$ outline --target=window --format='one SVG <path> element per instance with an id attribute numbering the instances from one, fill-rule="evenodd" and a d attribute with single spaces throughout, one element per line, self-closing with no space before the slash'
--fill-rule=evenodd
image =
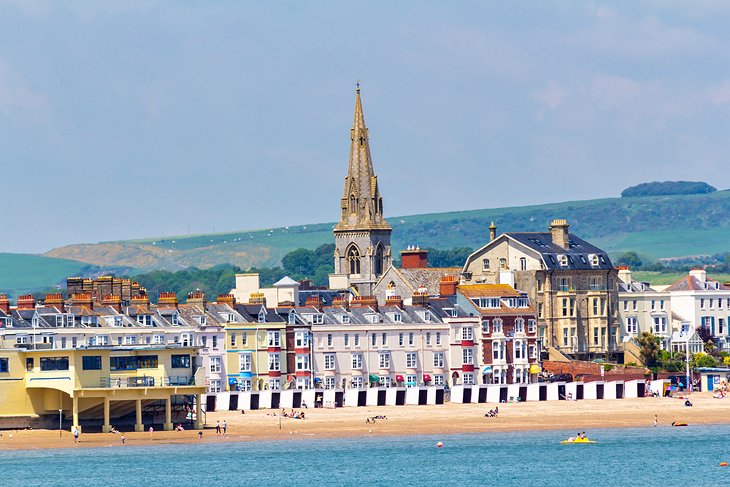
<path id="1" fill-rule="evenodd" d="M 653 316 L 654 334 L 666 334 L 667 330 L 667 318 L 663 316 Z M 714 316 L 713 318 L 713 329 L 714 327 Z"/>
<path id="2" fill-rule="evenodd" d="M 515 333 L 524 333 L 524 319 L 520 318 L 516 318 L 518 319 L 515 319 Z"/>
<path id="3" fill-rule="evenodd" d="M 387 346 L 387 333 L 382 333 L 381 336 L 381 342 L 382 346 Z"/>
<path id="4" fill-rule="evenodd" d="M 221 372 L 221 357 L 216 356 L 214 357 L 210 357 L 210 372 L 213 373 L 217 373 Z"/>
<path id="5" fill-rule="evenodd" d="M 155 344 L 163 344 L 164 342 L 164 336 L 162 335 L 153 335 L 152 339 L 152 343 Z"/>
<path id="6" fill-rule="evenodd" d="M 527 260 L 525 257 L 521 257 L 520 260 L 520 270 L 524 271 L 527 270 Z"/>
<path id="7" fill-rule="evenodd" d="M 190 368 L 191 364 L 190 355 L 187 354 L 183 355 L 171 355 L 171 368 Z"/>
<path id="8" fill-rule="evenodd" d="M 143 356 L 137 356 L 136 359 L 137 364 L 137 368 L 142 369 L 142 368 L 151 369 L 158 368 L 158 355 L 145 355 Z"/>
<path id="9" fill-rule="evenodd" d="M 358 370 L 362 369 L 363 365 L 363 355 L 358 353 L 353 353 L 351 359 L 352 357 L 352 369 Z"/>
<path id="10" fill-rule="evenodd" d="M 396 323 L 402 323 L 402 314 L 400 313 L 394 313 L 393 316 L 393 321 Z"/>
<path id="11" fill-rule="evenodd" d="M 281 388 L 281 379 L 279 378 L 269 378 L 268 382 L 270 391 L 271 390 L 280 390 Z"/>
<path id="12" fill-rule="evenodd" d="M 356 389 L 360 389 L 363 388 L 364 384 L 363 377 L 361 376 L 354 376 L 351 381 L 352 385 L 352 388 Z"/>
<path id="13" fill-rule="evenodd" d="M 267 333 L 268 343 L 268 347 L 280 347 L 280 332 L 278 331 L 268 331 Z"/>
<path id="14" fill-rule="evenodd" d="M 532 344 L 530 344 L 529 347 L 529 358 L 532 359 L 536 359 L 537 355 L 537 349 L 536 345 Z"/>
<path id="15" fill-rule="evenodd" d="M 212 338 L 212 347 L 213 349 L 217 349 L 218 347 L 218 337 L 215 335 L 213 335 Z"/>
<path id="16" fill-rule="evenodd" d="M 528 333 L 535 333 L 537 324 L 536 325 L 536 320 L 532 319 L 529 319 L 528 322 Z"/>
<path id="17" fill-rule="evenodd" d="M 562 315 L 563 317 L 568 316 L 568 300 L 567 298 L 563 298 L 562 301 Z"/>
<path id="18" fill-rule="evenodd" d="M 136 320 L 138 324 L 145 326 L 151 326 L 152 323 L 151 316 L 147 315 L 137 315 Z"/>
<path id="19" fill-rule="evenodd" d="M 309 332 L 303 331 L 299 331 L 295 333 L 295 348 L 305 348 L 309 347 Z"/>
<path id="20" fill-rule="evenodd" d="M 473 339 L 473 328 L 471 327 L 462 327 L 461 332 L 461 339 L 464 341 L 472 341 Z"/>
<path id="21" fill-rule="evenodd" d="M 416 368 L 417 366 L 417 353 L 415 352 L 410 352 L 406 353 L 406 367 L 409 368 Z"/>
<path id="22" fill-rule="evenodd" d="M 27 358 L 26 359 L 26 371 L 33 371 L 34 367 L 34 358 L 30 357 L 29 357 Z"/>
<path id="23" fill-rule="evenodd" d="M 569 308 L 570 313 L 570 316 L 575 316 L 575 300 L 574 298 L 570 298 L 569 301 L 570 310 Z"/>
<path id="24" fill-rule="evenodd" d="M 445 383 L 443 374 L 435 374 L 433 377 L 433 384 L 437 386 L 443 386 Z"/>
<path id="25" fill-rule="evenodd" d="M 638 318 L 636 317 L 627 317 L 626 320 L 626 330 L 628 334 L 637 334 L 638 332 Z"/>
<path id="26" fill-rule="evenodd" d="M 497 318 L 493 320 L 493 333 L 502 333 L 503 331 L 503 323 L 501 319 Z"/>
<path id="27" fill-rule="evenodd" d="M 376 334 L 372 332 L 371 337 L 372 346 L 376 346 Z"/>
<path id="28" fill-rule="evenodd" d="M 268 370 L 271 371 L 280 371 L 280 354 L 278 353 L 269 353 L 269 359 Z"/>
<path id="29" fill-rule="evenodd" d="M 500 269 L 505 270 L 507 269 L 507 262 L 506 258 L 500 258 L 499 261 L 499 265 Z"/>
<path id="30" fill-rule="evenodd" d="M 336 364 L 335 358 L 335 354 L 333 353 L 329 353 L 324 355 L 324 366 L 325 370 L 335 370 L 335 362 Z"/>
<path id="31" fill-rule="evenodd" d="M 252 356 L 250 353 L 243 353 L 239 355 L 239 370 L 242 372 L 251 372 Z"/>
<path id="32" fill-rule="evenodd" d="M 82 361 L 82 370 L 101 370 L 101 356 L 83 356 Z M 32 371 L 32 365 L 31 368 Z"/>
<path id="33" fill-rule="evenodd" d="M 408 341 L 409 346 L 413 346 L 414 344 L 414 334 L 413 332 L 409 332 Z"/>
<path id="34" fill-rule="evenodd" d="M 209 387 L 208 389 L 210 393 L 217 393 L 221 392 L 221 380 L 219 379 L 211 379 L 209 382 Z"/>
<path id="35" fill-rule="evenodd" d="M 406 386 L 409 387 L 416 387 L 417 385 L 417 375 L 406 375 Z"/>
<path id="36" fill-rule="evenodd" d="M 443 352 L 434 352 L 433 360 L 433 364 L 434 368 L 442 368 L 444 367 L 445 359 L 445 353 Z"/>
<path id="37" fill-rule="evenodd" d="M 343 337 L 344 345 L 345 347 L 349 347 L 349 334 L 345 333 Z"/>
<path id="38" fill-rule="evenodd" d="M 333 345 L 333 335 L 331 334 L 327 334 L 327 347 L 332 347 Z"/>
<path id="39" fill-rule="evenodd" d="M 171 324 L 177 326 L 179 323 L 179 316 L 177 313 L 173 313 L 171 316 Z"/>
<path id="40" fill-rule="evenodd" d="M 315 324 L 319 325 L 324 324 L 324 316 L 325 315 L 317 313 L 319 314 L 311 314 L 305 315 L 310 324 Z"/>
<path id="41" fill-rule="evenodd" d="M 0 373 L 9 373 L 9 359 L 7 358 L 0 358 Z"/>
<path id="42" fill-rule="evenodd" d="M 440 345 L 441 343 L 441 332 L 436 332 L 436 345 Z"/>
<path id="43" fill-rule="evenodd" d="M 360 347 L 360 336 L 359 334 L 355 334 L 354 337 L 354 346 L 356 347 Z"/>
<path id="44" fill-rule="evenodd" d="M 399 346 L 403 346 L 404 344 L 404 335 L 403 333 L 399 333 Z"/>
<path id="45" fill-rule="evenodd" d="M 426 336 L 425 341 L 426 341 L 426 345 L 430 346 L 431 344 L 431 332 L 426 332 Z"/>
<path id="46" fill-rule="evenodd" d="M 473 385 L 475 384 L 474 373 L 472 372 L 465 372 L 463 375 L 463 384 L 466 385 Z"/>
<path id="47" fill-rule="evenodd" d="M 500 341 L 496 340 L 492 342 L 493 360 L 495 361 L 504 360 L 504 352 L 505 344 Z"/>
<path id="48" fill-rule="evenodd" d="M 257 317 L 257 321 L 260 323 L 262 323 L 266 322 L 266 311 L 263 307 L 259 312 Z"/>
<path id="49" fill-rule="evenodd" d="M 45 357 L 40 359 L 40 367 L 41 371 L 68 370 L 69 370 L 69 361 L 68 357 Z"/>
<path id="50" fill-rule="evenodd" d="M 597 298 L 593 298 L 592 302 L 593 310 L 593 314 L 594 316 L 599 315 L 599 299 Z M 652 308 L 653 310 L 654 302 L 654 301 L 652 301 Z"/>
<path id="51" fill-rule="evenodd" d="M 124 339 L 124 344 L 127 345 L 135 345 L 137 341 L 137 337 L 135 336 L 125 336 Z"/>
<path id="52" fill-rule="evenodd" d="M 335 377 L 333 376 L 326 376 L 324 379 L 324 388 L 327 389 L 334 389 L 335 387 Z"/>
<path id="53" fill-rule="evenodd" d="M 388 352 L 383 352 L 379 353 L 379 367 L 382 369 L 389 369 L 390 367 L 390 353 Z"/>
<path id="54" fill-rule="evenodd" d="M 628 311 L 628 302 L 629 304 L 628 300 L 624 300 L 623 303 L 623 309 L 624 311 Z"/>
<path id="55" fill-rule="evenodd" d="M 110 359 L 110 370 L 137 370 L 137 357 L 131 356 L 111 356 Z"/>
<path id="56" fill-rule="evenodd" d="M 474 363 L 473 353 L 473 349 L 469 348 L 465 348 L 463 349 L 462 350 L 462 363 L 465 365 L 473 365 Z"/>
<path id="57" fill-rule="evenodd" d="M 563 328 L 563 346 L 566 347 L 568 346 L 568 330 L 567 328 Z"/>
<path id="58" fill-rule="evenodd" d="M 297 355 L 296 358 L 296 370 L 299 371 L 308 371 L 309 369 L 309 355 Z"/>
<path id="59" fill-rule="evenodd" d="M 381 387 L 390 388 L 391 384 L 390 376 L 385 375 L 387 376 L 380 376 L 379 379 L 379 383 Z"/>
<path id="60" fill-rule="evenodd" d="M 483 271 L 486 271 L 490 270 L 490 263 L 489 259 L 486 259 L 486 258 L 482 260 L 482 265 Z"/>
<path id="61" fill-rule="evenodd" d="M 342 315 L 341 316 L 341 323 L 344 324 L 349 324 L 351 323 L 351 319 L 350 315 L 344 314 Z"/>
<path id="62" fill-rule="evenodd" d="M 723 318 L 718 318 L 718 333 L 719 335 L 723 335 L 724 334 L 725 326 L 725 319 Z"/>
<path id="63" fill-rule="evenodd" d="M 428 311 L 424 311 L 423 318 L 424 316 L 424 322 L 431 322 L 432 317 L 431 316 L 431 312 L 427 310 Z"/>
<path id="64" fill-rule="evenodd" d="M 705 309 L 705 299 L 703 298 L 701 299 L 700 300 L 700 307 L 701 309 Z"/>
<path id="65" fill-rule="evenodd" d="M 181 344 L 186 347 L 188 346 L 192 346 L 193 344 L 193 338 L 192 334 L 188 333 L 183 333 L 180 338 Z"/>
<path id="66" fill-rule="evenodd" d="M 247 378 L 242 378 L 244 379 L 239 379 L 239 385 L 238 387 L 240 391 L 251 391 L 252 387 L 252 383 L 251 379 Z"/>
<path id="67" fill-rule="evenodd" d="M 346 254 L 346 258 L 348 262 L 350 274 L 360 274 L 360 254 L 358 248 L 353 244 L 349 249 Z M 351 200 L 355 198 L 352 196 Z"/>
<path id="68" fill-rule="evenodd" d="M 230 338 L 230 346 L 233 348 L 235 348 L 236 344 L 236 335 L 235 333 L 231 333 Z"/>

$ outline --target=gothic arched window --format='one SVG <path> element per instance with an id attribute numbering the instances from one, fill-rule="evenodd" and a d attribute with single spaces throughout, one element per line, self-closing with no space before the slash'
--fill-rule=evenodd
<path id="1" fill-rule="evenodd" d="M 356 245 L 351 245 L 348 250 L 346 256 L 349 266 L 349 274 L 360 274 L 361 264 L 360 259 L 361 259 L 359 250 Z"/>
<path id="2" fill-rule="evenodd" d="M 383 273 L 384 263 L 384 253 L 382 245 L 378 244 L 375 254 L 374 259 L 374 275 L 380 275 Z"/>
<path id="3" fill-rule="evenodd" d="M 357 211 L 356 200 L 354 194 L 350 196 L 350 212 L 352 213 L 356 213 Z"/>

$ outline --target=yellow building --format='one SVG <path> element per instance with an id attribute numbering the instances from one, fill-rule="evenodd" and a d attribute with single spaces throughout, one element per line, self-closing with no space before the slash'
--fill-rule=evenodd
<path id="1" fill-rule="evenodd" d="M 144 431 L 142 420 L 143 411 L 157 408 L 160 413 L 164 412 L 164 430 L 171 430 L 174 405 L 187 398 L 187 404 L 192 407 L 191 395 L 195 397 L 194 428 L 201 428 L 201 396 L 206 392 L 204 368 L 195 368 L 197 349 L 193 347 L 153 345 L 136 347 L 91 347 L 84 349 L 0 349 L 0 417 L 27 419 L 62 415 L 71 419 L 71 428 L 80 426 L 80 421 L 103 419 L 102 430 L 107 433 L 112 427 L 111 420 L 136 412 L 135 431 Z"/>
<path id="2" fill-rule="evenodd" d="M 237 312 L 244 318 L 244 322 L 230 323 L 225 324 L 226 342 L 226 365 L 228 390 L 250 391 L 269 389 L 279 391 L 282 387 L 282 374 L 285 378 L 287 372 L 286 341 L 286 323 L 274 310 L 266 308 L 264 303 L 235 305 Z"/>

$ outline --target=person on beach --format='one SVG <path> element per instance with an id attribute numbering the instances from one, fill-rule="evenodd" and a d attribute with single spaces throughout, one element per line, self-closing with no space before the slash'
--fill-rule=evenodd
<path id="1" fill-rule="evenodd" d="M 73 433 L 74 439 L 74 443 L 78 443 L 80 432 L 78 428 L 76 427 L 74 427 Z"/>
<path id="2" fill-rule="evenodd" d="M 201 439 L 202 439 L 203 433 L 204 432 L 200 431 L 198 433 L 198 438 Z"/>
<path id="3" fill-rule="evenodd" d="M 154 431 L 154 430 L 152 426 L 150 426 L 149 430 L 150 436 Z"/>
<path id="4" fill-rule="evenodd" d="M 658 423 L 658 417 L 655 413 L 654 422 L 654 427 L 657 427 Z"/>
<path id="5" fill-rule="evenodd" d="M 225 419 L 222 426 L 223 434 L 224 435 L 226 435 L 227 429 L 227 423 Z"/>
<path id="6" fill-rule="evenodd" d="M 124 434 L 121 434 L 121 444 L 124 445 L 125 443 L 125 438 Z"/>
<path id="7" fill-rule="evenodd" d="M 218 421 L 216 421 L 216 433 L 217 435 L 221 434 L 221 429 L 220 422 Z"/>

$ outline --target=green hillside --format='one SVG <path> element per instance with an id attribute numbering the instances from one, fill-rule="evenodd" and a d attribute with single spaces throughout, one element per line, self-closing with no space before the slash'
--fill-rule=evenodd
<path id="1" fill-rule="evenodd" d="M 479 247 L 487 241 L 489 221 L 495 221 L 499 231 L 545 231 L 553 218 L 565 218 L 570 222 L 572 232 L 594 243 L 615 255 L 630 250 L 654 258 L 720 253 L 730 251 L 730 191 L 718 191 L 707 194 L 673 195 L 612 198 L 527 206 L 417 215 L 387 218 L 393 227 L 393 243 L 396 252 L 410 244 L 442 249 L 457 247 Z M 205 268 L 223 264 L 232 264 L 243 268 L 278 265 L 285 254 L 297 248 L 313 249 L 319 245 L 333 241 L 331 222 L 270 229 L 190 236 L 166 237 L 78 246 L 74 245 L 53 250 L 45 255 L 76 260 L 102 266 L 119 265 L 147 269 L 179 270 L 191 266 Z"/>
<path id="2" fill-rule="evenodd" d="M 6 292 L 14 297 L 25 292 L 31 292 L 42 289 L 50 288 L 62 282 L 67 276 L 77 274 L 90 266 L 86 263 L 37 255 L 25 254 L 0 253 L 0 292 Z"/>

